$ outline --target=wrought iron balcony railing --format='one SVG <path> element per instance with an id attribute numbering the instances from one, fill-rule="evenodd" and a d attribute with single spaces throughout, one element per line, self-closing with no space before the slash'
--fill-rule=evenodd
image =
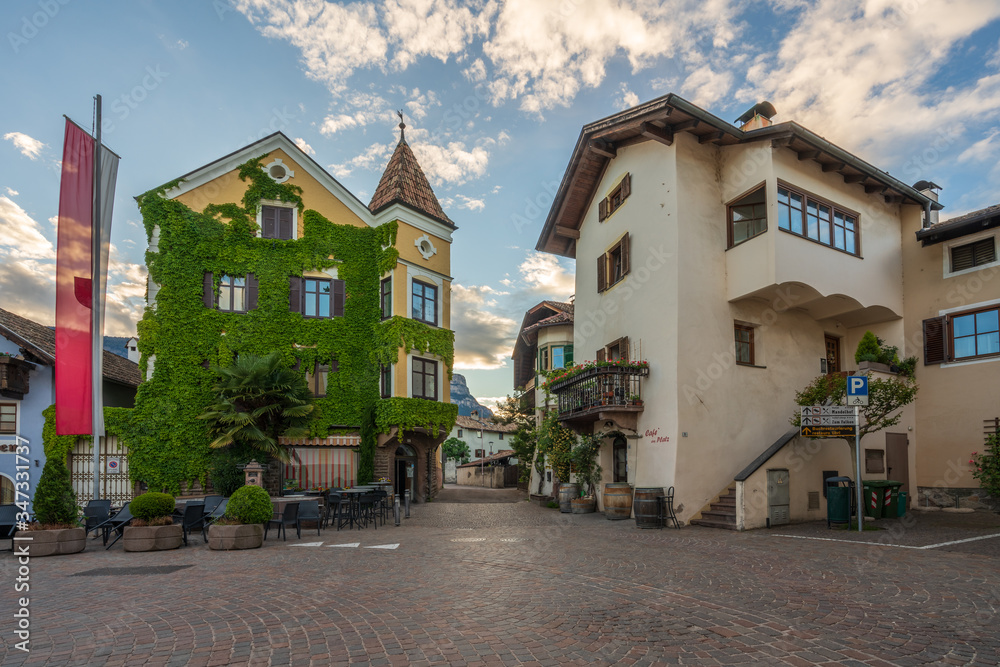
<path id="1" fill-rule="evenodd" d="M 558 397 L 558 411 L 560 418 L 569 418 L 616 410 L 639 411 L 643 406 L 641 378 L 647 376 L 649 371 L 648 367 L 608 365 L 589 369 L 566 379 L 552 383 L 549 390 Z"/>

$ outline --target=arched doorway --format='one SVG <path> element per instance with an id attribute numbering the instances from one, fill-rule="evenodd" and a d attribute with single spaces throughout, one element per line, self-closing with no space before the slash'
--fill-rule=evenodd
<path id="1" fill-rule="evenodd" d="M 411 494 L 411 499 L 415 497 L 415 491 L 416 469 L 417 458 L 415 449 L 411 446 L 406 444 L 401 444 L 396 448 L 394 468 L 394 489 L 402 501 L 405 490 L 410 490 Z"/>

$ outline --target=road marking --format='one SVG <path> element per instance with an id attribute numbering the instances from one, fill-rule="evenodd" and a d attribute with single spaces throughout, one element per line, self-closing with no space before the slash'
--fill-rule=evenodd
<path id="1" fill-rule="evenodd" d="M 810 540 L 839 542 L 872 546 L 890 547 L 919 550 L 927 550 L 941 547 L 982 540 L 1000 537 L 1000 533 L 934 544 L 921 546 L 890 544 L 884 543 L 821 537 L 794 535 L 777 534 L 773 537 L 780 537 L 796 539 L 806 539 Z"/>
<path id="2" fill-rule="evenodd" d="M 487 539 L 484 537 L 474 537 L 472 538 L 457 538 L 450 540 L 453 542 L 481 542 Z"/>
<path id="3" fill-rule="evenodd" d="M 295 547 L 318 547 L 323 546 L 324 542 L 311 542 L 307 543 L 302 543 L 290 545 L 290 546 Z"/>
<path id="4" fill-rule="evenodd" d="M 357 543 L 351 543 L 335 544 L 325 545 L 328 547 L 336 547 L 355 548 L 359 547 L 361 543 L 355 542 Z"/>
<path id="5" fill-rule="evenodd" d="M 372 546 L 364 547 L 367 549 L 396 549 L 401 545 L 398 543 L 395 544 L 389 544 Z"/>

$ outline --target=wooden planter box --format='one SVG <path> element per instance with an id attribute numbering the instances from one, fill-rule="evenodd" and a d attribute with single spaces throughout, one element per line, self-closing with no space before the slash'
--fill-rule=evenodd
<path id="1" fill-rule="evenodd" d="M 123 544 L 125 552 L 142 552 L 178 549 L 183 543 L 183 533 L 181 525 L 167 525 L 163 526 L 153 526 L 137 527 L 129 526 L 124 529 Z"/>
<path id="2" fill-rule="evenodd" d="M 238 525 L 211 525 L 208 529 L 208 540 L 209 548 L 213 550 L 235 550 L 259 548 L 263 545 L 264 532 L 262 524 L 240 524 Z"/>
<path id="3" fill-rule="evenodd" d="M 25 541 L 18 543 L 18 546 L 28 545 L 30 557 L 38 557 L 71 554 L 82 552 L 86 546 L 86 532 L 84 528 L 70 528 L 66 529 L 26 531 L 18 531 L 15 536 L 32 538 L 30 542 Z"/>

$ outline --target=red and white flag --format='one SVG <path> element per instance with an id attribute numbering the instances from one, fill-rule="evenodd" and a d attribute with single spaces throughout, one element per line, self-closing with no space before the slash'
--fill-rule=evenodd
<path id="1" fill-rule="evenodd" d="M 95 182 L 94 165 L 95 139 L 67 118 L 66 122 L 60 193 L 58 228 L 56 291 L 56 340 L 55 373 L 56 425 L 58 435 L 93 434 L 92 416 L 95 399 L 101 409 L 101 394 L 92 392 L 92 377 L 102 377 L 102 354 L 94 352 L 95 340 L 99 350 L 103 348 L 103 312 L 113 199 L 119 158 L 105 147 L 101 147 L 101 171 Z M 93 215 L 96 188 L 100 189 L 101 215 L 99 235 L 95 235 Z M 92 280 L 96 275 L 99 287 L 95 303 Z M 98 308 L 97 332 L 94 328 L 92 307 Z M 95 243 L 100 260 L 95 268 L 93 260 Z M 103 420 L 97 424 L 99 435 L 103 435 Z"/>

